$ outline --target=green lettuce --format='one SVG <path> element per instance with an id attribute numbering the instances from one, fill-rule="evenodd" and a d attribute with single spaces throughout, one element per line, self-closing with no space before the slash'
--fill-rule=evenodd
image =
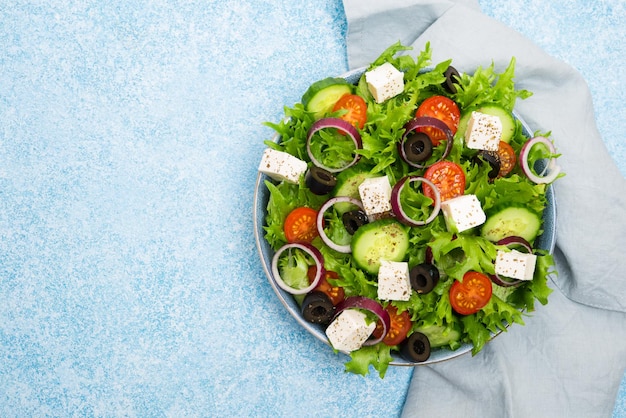
<path id="1" fill-rule="evenodd" d="M 529 91 L 521 89 L 516 89 L 514 82 L 515 58 L 512 57 L 506 70 L 502 73 L 496 73 L 494 62 L 487 68 L 478 67 L 471 75 L 467 73 L 462 74 L 457 91 L 452 97 L 462 109 L 472 108 L 487 104 L 496 104 L 512 112 L 517 99 L 526 99 L 533 94 Z"/>

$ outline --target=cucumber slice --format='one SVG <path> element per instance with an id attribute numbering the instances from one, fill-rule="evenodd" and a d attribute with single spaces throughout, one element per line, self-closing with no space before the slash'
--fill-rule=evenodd
<path id="1" fill-rule="evenodd" d="M 457 133 L 459 137 L 464 138 L 465 133 L 472 111 L 476 111 L 482 113 L 498 117 L 502 124 L 502 133 L 501 140 L 507 143 L 509 143 L 515 134 L 517 126 L 516 122 L 511 112 L 498 105 L 492 104 L 488 104 L 470 109 L 463 114 L 459 122 Z"/>
<path id="2" fill-rule="evenodd" d="M 337 183 L 335 187 L 334 196 L 348 196 L 360 200 L 360 195 L 358 189 L 359 185 L 367 178 L 377 177 L 379 175 L 371 173 L 368 169 L 358 166 L 354 166 L 343 171 L 337 175 Z M 334 205 L 334 208 L 340 215 L 353 209 L 355 206 L 349 203 L 341 202 Z"/>
<path id="3" fill-rule="evenodd" d="M 301 100 L 306 110 L 313 113 L 315 118 L 318 119 L 331 112 L 336 103 L 343 95 L 352 93 L 352 87 L 344 78 L 338 78 L 328 77 L 312 84 L 303 95 Z"/>
<path id="4" fill-rule="evenodd" d="M 414 331 L 420 332 L 427 336 L 430 342 L 431 348 L 447 346 L 452 346 L 454 347 L 460 345 L 461 334 L 459 330 L 455 328 L 435 325 L 427 325 L 429 326 L 417 327 Z"/>
<path id="5" fill-rule="evenodd" d="M 382 219 L 362 226 L 356 231 L 352 238 L 351 244 L 352 254 L 354 260 L 358 267 L 372 274 L 377 274 L 380 267 L 380 260 L 393 261 L 402 261 L 405 257 L 409 247 L 409 235 L 406 227 L 394 219 Z"/>
<path id="6" fill-rule="evenodd" d="M 481 229 L 481 235 L 489 241 L 496 242 L 503 238 L 511 236 L 518 236 L 523 238 L 531 244 L 540 232 L 541 224 L 541 218 L 534 212 L 526 208 L 520 207 L 508 207 L 489 216 Z"/>

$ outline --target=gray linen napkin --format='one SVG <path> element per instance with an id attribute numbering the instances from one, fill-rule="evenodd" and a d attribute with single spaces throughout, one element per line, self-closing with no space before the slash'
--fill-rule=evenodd
<path id="1" fill-rule="evenodd" d="M 415 48 L 408 53 L 417 54 L 427 41 L 431 42 L 434 63 L 451 58 L 456 69 L 470 71 L 479 66 L 488 66 L 493 61 L 500 71 L 506 67 L 512 56 L 516 57 L 516 80 L 518 87 L 532 91 L 535 95 L 518 103 L 516 108 L 533 130 L 550 131 L 560 154 L 559 163 L 567 175 L 555 184 L 557 215 L 557 241 L 555 251 L 558 273 L 548 305 L 541 306 L 525 320 L 526 326 L 515 326 L 491 342 L 475 357 L 468 355 L 448 362 L 415 368 L 402 416 L 539 417 L 585 417 L 610 416 L 626 363 L 626 257 L 621 255 L 626 243 L 626 181 L 610 157 L 597 130 L 591 97 L 584 79 L 568 65 L 551 57 L 523 36 L 481 13 L 476 1 L 396 0 L 382 4 L 376 0 L 343 0 L 348 23 L 347 45 L 350 68 L 367 65 L 385 48 L 398 40 Z"/>

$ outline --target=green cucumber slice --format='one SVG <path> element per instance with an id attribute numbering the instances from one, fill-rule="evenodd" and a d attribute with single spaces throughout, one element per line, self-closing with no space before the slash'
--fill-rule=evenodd
<path id="1" fill-rule="evenodd" d="M 441 347 L 446 346 L 455 347 L 460 345 L 461 335 L 460 331 L 456 328 L 433 325 L 429 325 L 427 326 L 417 327 L 414 332 L 420 332 L 427 336 L 429 340 L 431 348 Z"/>
<path id="2" fill-rule="evenodd" d="M 511 112 L 498 105 L 492 104 L 488 104 L 467 110 L 461 117 L 458 127 L 457 134 L 460 137 L 464 138 L 465 132 L 473 110 L 475 111 L 493 116 L 497 116 L 500 120 L 502 124 L 502 133 L 501 140 L 504 142 L 509 143 L 515 134 L 517 127 L 516 121 Z"/>
<path id="3" fill-rule="evenodd" d="M 334 190 L 334 196 L 348 196 L 360 200 L 360 195 L 358 189 L 359 185 L 367 178 L 377 177 L 379 175 L 371 173 L 368 169 L 358 166 L 354 166 L 343 171 L 337 175 L 337 183 Z M 341 202 L 334 205 L 334 208 L 340 215 L 353 209 L 354 205 L 345 202 Z"/>
<path id="4" fill-rule="evenodd" d="M 351 244 L 352 254 L 354 260 L 358 267 L 372 274 L 377 274 L 380 267 L 380 260 L 393 261 L 403 261 L 409 248 L 409 235 L 406 227 L 394 219 L 382 219 L 362 226 L 356 231 L 352 238 Z"/>
<path id="5" fill-rule="evenodd" d="M 489 216 L 481 229 L 481 235 L 489 241 L 496 242 L 503 238 L 511 236 L 518 236 L 523 238 L 531 244 L 540 232 L 541 224 L 541 218 L 535 212 L 523 207 L 508 207 Z"/>
<path id="6" fill-rule="evenodd" d="M 318 119 L 331 112 L 336 103 L 343 95 L 352 93 L 352 87 L 344 78 L 338 78 L 328 77 L 312 84 L 303 95 L 301 100 L 306 110 L 313 113 L 315 118 Z"/>

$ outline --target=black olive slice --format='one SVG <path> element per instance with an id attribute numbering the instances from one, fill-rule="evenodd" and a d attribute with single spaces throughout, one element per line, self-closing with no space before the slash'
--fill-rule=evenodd
<path id="1" fill-rule="evenodd" d="M 306 321 L 313 323 L 326 325 L 330 323 L 335 313 L 335 309 L 329 297 L 324 293 L 320 291 L 312 291 L 305 296 L 302 306 L 302 315 Z"/>
<path id="2" fill-rule="evenodd" d="M 418 332 L 414 332 L 400 345 L 400 354 L 405 360 L 415 362 L 424 362 L 430 357 L 431 349 L 429 339 L 425 334 Z"/>
<path id="3" fill-rule="evenodd" d="M 443 82 L 443 86 L 449 93 L 456 94 L 457 90 L 456 84 L 458 84 L 461 77 L 457 70 L 453 66 L 449 66 L 444 73 L 446 79 L 444 83 Z"/>
<path id="4" fill-rule="evenodd" d="M 434 289 L 438 282 L 440 277 L 439 271 L 435 265 L 428 263 L 423 263 L 413 267 L 410 271 L 410 282 L 412 287 L 417 293 L 424 294 L 428 293 Z"/>
<path id="5" fill-rule="evenodd" d="M 335 176 L 328 171 L 322 168 L 316 166 L 312 166 L 307 172 L 305 179 L 305 183 L 310 190 L 317 195 L 323 195 L 327 194 L 331 192 L 335 186 L 337 181 Z"/>
<path id="6" fill-rule="evenodd" d="M 496 178 L 500 171 L 501 162 L 498 153 L 494 151 L 481 150 L 477 156 L 481 158 L 488 163 L 492 167 L 488 175 L 489 178 L 492 179 Z"/>
<path id="7" fill-rule="evenodd" d="M 426 161 L 432 156 L 433 148 L 432 142 L 429 136 L 422 132 L 413 132 L 408 135 L 402 145 L 407 159 L 412 162 L 418 163 Z"/>
<path id="8" fill-rule="evenodd" d="M 364 211 L 360 210 L 354 210 L 346 212 L 342 215 L 342 219 L 344 226 L 349 234 L 353 235 L 356 231 L 360 227 L 368 223 L 368 219 L 367 215 Z"/>

